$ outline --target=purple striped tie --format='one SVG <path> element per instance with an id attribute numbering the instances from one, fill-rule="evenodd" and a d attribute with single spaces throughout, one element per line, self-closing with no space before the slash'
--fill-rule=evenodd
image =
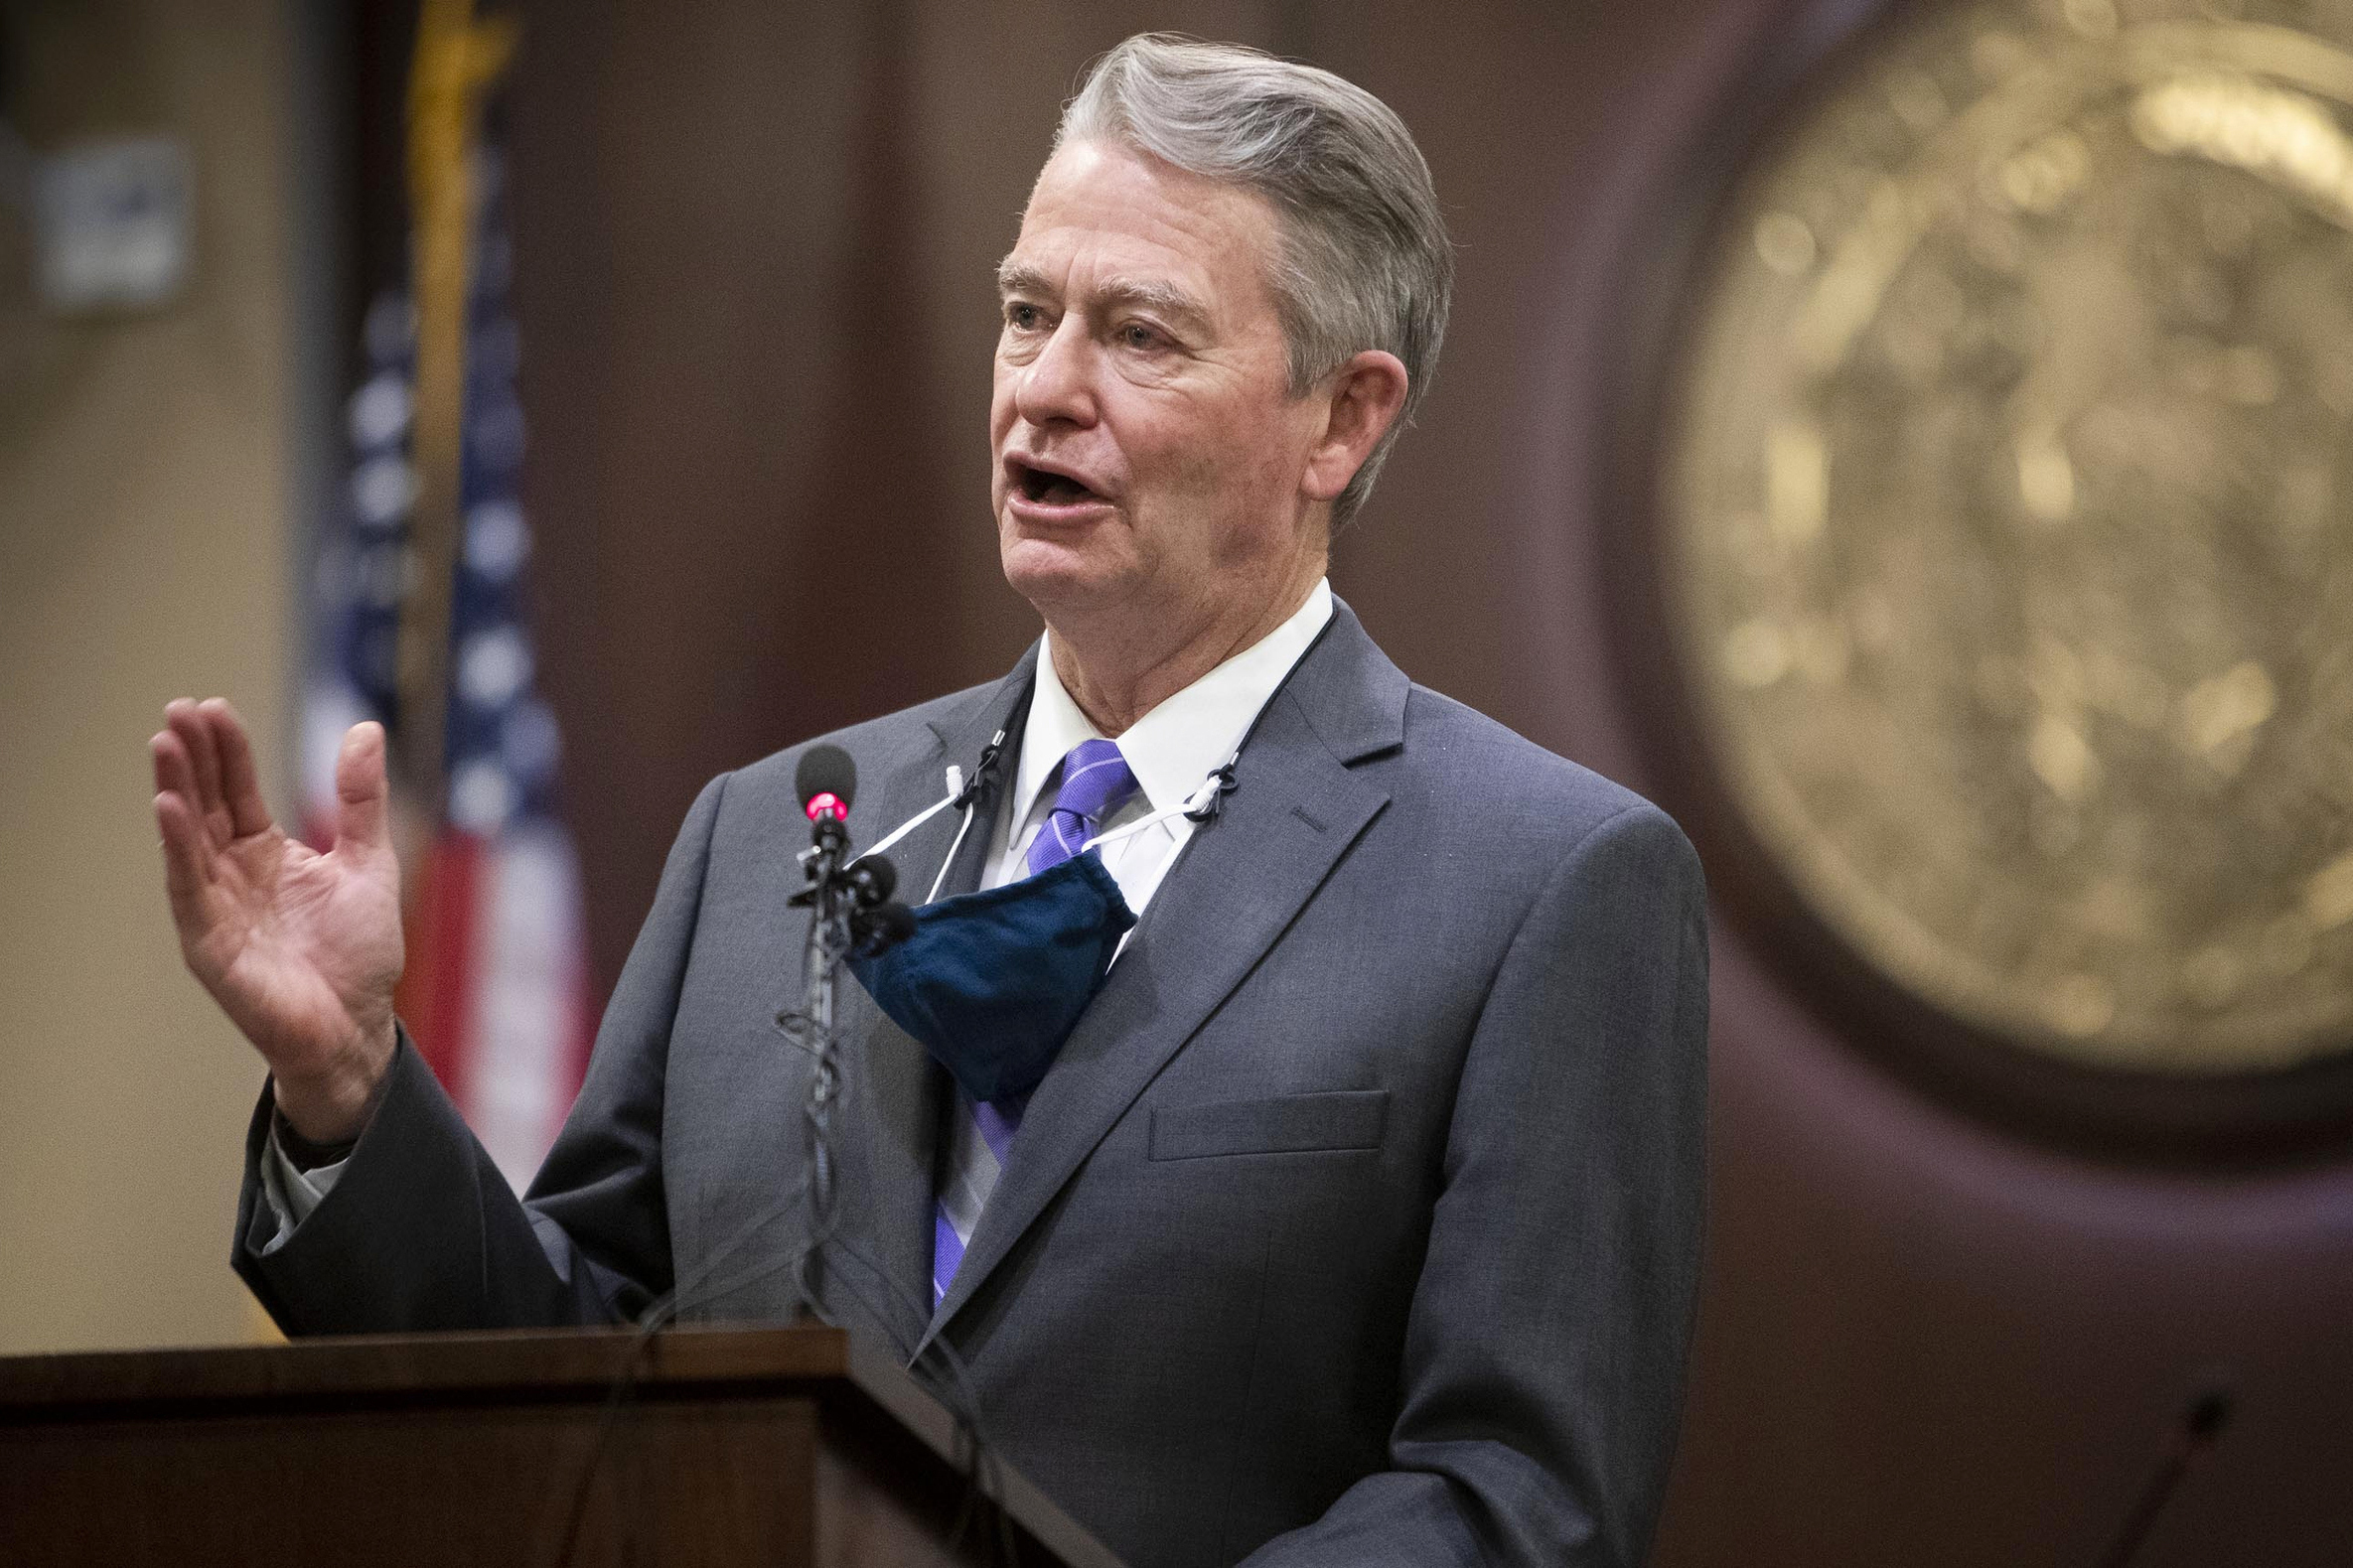
<path id="1" fill-rule="evenodd" d="M 958 1115 L 968 1116 L 987 1155 L 958 1161 L 951 1145 L 945 1184 L 935 1206 L 934 1305 L 938 1304 L 949 1288 L 980 1212 L 1004 1167 L 1029 1096 L 1025 1094 L 987 1102 L 972 1102 L 958 1090 Z M 1026 853 L 1027 870 L 1034 876 L 1075 857 L 1100 832 L 1103 821 L 1134 795 L 1138 783 L 1114 742 L 1093 738 L 1072 749 L 1063 760 L 1056 801 Z"/>

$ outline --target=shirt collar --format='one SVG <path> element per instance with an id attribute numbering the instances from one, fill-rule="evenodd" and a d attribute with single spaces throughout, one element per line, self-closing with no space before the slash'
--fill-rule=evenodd
<path id="1" fill-rule="evenodd" d="M 1319 580 L 1299 608 L 1272 632 L 1156 705 L 1117 740 L 1153 812 L 1176 808 L 1237 749 L 1261 709 L 1332 616 L 1332 595 L 1327 578 Z M 1064 688 L 1049 653 L 1050 632 L 1036 647 L 1037 674 L 1016 770 L 1010 820 L 1017 825 L 1027 819 L 1050 777 L 1072 746 L 1101 735 Z"/>

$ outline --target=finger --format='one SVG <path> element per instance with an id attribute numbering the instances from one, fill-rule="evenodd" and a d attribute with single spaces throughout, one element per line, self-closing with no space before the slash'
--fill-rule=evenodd
<path id="1" fill-rule="evenodd" d="M 205 922 L 202 897 L 208 853 L 207 839 L 187 801 L 178 792 L 164 791 L 155 796 L 155 809 L 162 842 L 168 897 L 175 922 L 186 944 L 202 931 Z"/>
<path id="2" fill-rule="evenodd" d="M 389 848 L 388 809 L 384 731 L 380 724 L 370 721 L 352 726 L 342 741 L 336 764 L 336 782 L 339 803 L 336 849 L 341 852 L 348 846 L 370 851 Z"/>
<path id="3" fill-rule="evenodd" d="M 226 699 L 213 699 L 202 705 L 201 710 L 217 743 L 221 773 L 221 785 L 237 837 L 263 832 L 272 824 L 268 808 L 260 793 L 249 739 L 238 715 Z"/>
<path id="4" fill-rule="evenodd" d="M 150 746 L 159 796 L 159 827 L 162 808 L 161 796 L 169 795 L 195 837 L 191 846 L 194 856 L 194 870 L 200 879 L 210 880 L 215 849 L 210 835 L 202 831 L 193 772 L 186 750 L 176 732 L 165 730 L 151 739 Z"/>
<path id="5" fill-rule="evenodd" d="M 188 753 L 197 789 L 193 803 L 206 826 L 220 828 L 224 839 L 233 824 L 221 792 L 219 759 L 210 725 L 204 720 L 198 704 L 188 699 L 179 699 L 166 706 L 167 720 Z"/>
<path id="6" fill-rule="evenodd" d="M 192 811 L 196 808 L 197 790 L 188 755 L 176 732 L 168 729 L 152 736 L 149 744 L 156 787 L 159 792 L 170 792 L 182 795 Z"/>

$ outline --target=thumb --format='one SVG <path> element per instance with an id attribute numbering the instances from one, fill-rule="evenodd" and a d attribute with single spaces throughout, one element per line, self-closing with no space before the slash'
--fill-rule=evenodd
<path id="1" fill-rule="evenodd" d="M 370 721 L 353 726 L 343 739 L 335 766 L 338 800 L 336 849 L 389 850 L 388 808 L 384 730 L 380 724 Z"/>

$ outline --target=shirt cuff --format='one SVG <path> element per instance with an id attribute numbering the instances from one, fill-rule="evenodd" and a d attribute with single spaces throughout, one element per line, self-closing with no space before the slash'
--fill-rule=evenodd
<path id="1" fill-rule="evenodd" d="M 278 1224 L 274 1236 L 260 1250 L 264 1256 L 282 1246 L 331 1191 L 348 1164 L 348 1158 L 305 1171 L 295 1165 L 281 1145 L 278 1133 L 274 1127 L 259 1160 L 262 1191 Z"/>

